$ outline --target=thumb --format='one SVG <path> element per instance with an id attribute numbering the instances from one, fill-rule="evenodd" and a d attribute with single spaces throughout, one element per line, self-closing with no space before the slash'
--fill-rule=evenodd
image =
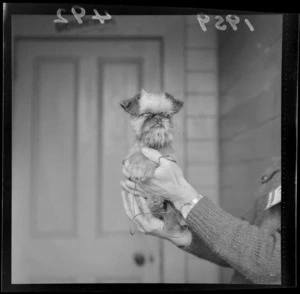
<path id="1" fill-rule="evenodd" d="M 149 159 L 159 164 L 159 158 L 163 155 L 160 152 L 154 149 L 146 147 L 143 147 L 142 150 L 143 154 Z"/>

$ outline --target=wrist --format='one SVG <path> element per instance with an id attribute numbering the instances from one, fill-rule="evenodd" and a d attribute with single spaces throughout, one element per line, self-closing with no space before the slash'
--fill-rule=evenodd
<path id="1" fill-rule="evenodd" d="M 176 208 L 176 209 L 180 211 L 183 205 L 189 203 L 191 203 L 195 198 L 199 197 L 199 194 L 196 189 L 191 186 L 186 180 L 184 180 L 181 185 L 179 190 L 179 194 L 176 201 L 173 203 Z"/>

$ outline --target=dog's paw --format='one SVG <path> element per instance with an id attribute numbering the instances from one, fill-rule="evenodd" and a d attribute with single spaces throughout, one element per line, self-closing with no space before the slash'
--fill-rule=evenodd
<path id="1" fill-rule="evenodd" d="M 133 178 L 135 181 L 144 182 L 146 181 L 153 176 L 153 174 L 154 170 L 150 168 L 147 168 L 148 165 L 143 164 L 139 163 L 130 163 L 126 166 L 125 164 L 125 169 L 126 167 L 129 172 L 132 179 Z"/>
<path id="2" fill-rule="evenodd" d="M 147 202 L 148 206 L 151 211 L 153 215 L 159 215 L 164 212 L 164 198 L 162 196 L 158 195 L 152 195 L 147 197 Z"/>
<path id="3" fill-rule="evenodd" d="M 124 165 L 130 175 L 135 181 L 144 182 L 146 181 L 153 176 L 154 172 L 158 165 L 158 164 L 152 161 L 147 158 L 142 154 L 135 154 L 123 161 Z"/>

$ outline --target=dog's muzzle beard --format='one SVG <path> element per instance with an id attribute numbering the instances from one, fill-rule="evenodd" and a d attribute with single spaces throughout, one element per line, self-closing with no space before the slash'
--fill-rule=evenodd
<path id="1" fill-rule="evenodd" d="M 170 131 L 166 131 L 166 129 L 162 127 L 156 127 L 138 136 L 137 135 L 137 140 L 141 145 L 146 146 L 150 148 L 157 149 L 161 149 L 166 147 L 172 143 L 172 137 L 173 137 Z"/>

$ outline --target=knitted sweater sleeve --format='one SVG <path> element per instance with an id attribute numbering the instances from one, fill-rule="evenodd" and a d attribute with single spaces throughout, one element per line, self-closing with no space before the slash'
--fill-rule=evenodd
<path id="1" fill-rule="evenodd" d="M 200 258 L 206 260 L 223 267 L 230 267 L 230 265 L 218 256 L 217 256 L 203 239 L 201 239 L 201 236 L 197 235 L 197 233 L 191 230 L 192 236 L 192 241 L 190 245 L 188 246 L 178 246 L 179 248 Z"/>
<path id="2" fill-rule="evenodd" d="M 223 267 L 231 267 L 230 265 L 214 253 L 211 247 L 208 246 L 207 242 L 204 241 L 206 240 L 201 239 L 201 236 L 198 236 L 196 232 L 192 231 L 191 230 L 192 236 L 192 241 L 190 245 L 188 246 L 178 246 L 179 248 L 200 258 L 211 262 Z M 256 202 L 254 207 L 253 207 L 246 213 L 240 218 L 243 220 L 245 220 L 251 223 L 254 219 L 256 214 Z"/>
<path id="3" fill-rule="evenodd" d="M 232 216 L 213 204 L 207 197 L 203 197 L 192 210 L 187 217 L 187 221 L 193 236 L 197 236 L 188 247 L 183 248 L 185 251 L 190 252 L 200 257 L 211 261 L 220 265 L 232 267 L 246 278 L 254 282 L 260 283 L 265 280 L 271 281 L 273 278 L 275 283 L 282 272 L 280 266 L 281 237 L 280 230 L 261 228 L 251 224 L 247 221 Z M 253 211 L 247 217 L 254 218 Z"/>

